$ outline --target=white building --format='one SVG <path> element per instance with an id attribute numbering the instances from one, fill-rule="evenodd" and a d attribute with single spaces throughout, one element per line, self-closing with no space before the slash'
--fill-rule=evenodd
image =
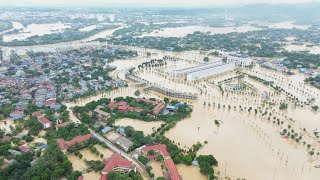
<path id="1" fill-rule="evenodd" d="M 188 80 L 196 80 L 212 76 L 223 73 L 234 70 L 236 67 L 234 63 L 228 63 L 226 64 L 218 64 L 215 66 L 209 66 L 205 69 L 199 70 L 188 74 L 187 77 Z"/>
<path id="2" fill-rule="evenodd" d="M 177 70 L 173 70 L 173 74 L 176 76 L 180 76 L 187 75 L 191 73 L 192 73 L 204 70 L 209 68 L 218 66 L 223 64 L 223 62 L 221 61 L 215 61 L 217 62 L 206 63 L 208 64 L 203 64 L 198 66 L 186 68 Z"/>
<path id="3" fill-rule="evenodd" d="M 229 54 L 227 57 L 227 63 L 234 63 L 235 65 L 244 67 L 252 65 L 253 61 L 252 59 L 245 55 L 239 54 Z"/>

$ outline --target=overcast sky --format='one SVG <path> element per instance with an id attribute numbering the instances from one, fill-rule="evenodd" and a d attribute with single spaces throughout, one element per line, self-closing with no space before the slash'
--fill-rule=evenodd
<path id="1" fill-rule="evenodd" d="M 254 3 L 301 3 L 313 1 L 311 0 L 0 0 L 0 6 L 98 6 L 123 5 L 135 6 L 138 5 L 154 6 L 158 5 L 167 6 L 213 6 L 234 5 L 238 5 Z M 313 0 L 314 1 L 320 1 L 320 0 Z"/>

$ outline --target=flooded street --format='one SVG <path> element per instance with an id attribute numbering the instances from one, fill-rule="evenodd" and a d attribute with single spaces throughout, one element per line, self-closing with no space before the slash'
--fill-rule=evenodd
<path id="1" fill-rule="evenodd" d="M 173 89 L 179 92 L 193 92 L 198 93 L 198 100 L 183 100 L 193 106 L 193 111 L 190 117 L 179 122 L 176 126 L 165 133 L 166 137 L 178 143 L 181 148 L 187 149 L 198 142 L 208 142 L 197 154 L 212 154 L 219 161 L 219 165 L 215 170 L 220 178 L 224 177 L 268 180 L 270 179 L 283 180 L 317 179 L 320 175 L 320 171 L 313 167 L 319 164 L 319 159 L 320 146 L 313 134 L 316 128 L 320 129 L 320 115 L 301 105 L 313 98 L 316 105 L 320 103 L 319 90 L 303 84 L 304 75 L 300 74 L 289 76 L 257 66 L 252 69 L 241 69 L 242 72 L 270 81 L 284 89 L 286 93 L 278 93 L 275 89 L 249 77 L 245 77 L 240 80 L 252 88 L 244 91 L 227 91 L 222 94 L 217 86 L 218 82 L 231 77 L 236 77 L 240 75 L 234 72 L 223 74 L 200 81 L 189 81 L 170 75 L 175 64 L 178 68 L 183 64 L 197 65 L 201 62 L 200 58 L 190 62 L 180 60 L 175 62 L 167 61 L 167 66 L 136 69 L 134 74 L 139 77 L 145 79 L 151 83 Z M 134 96 L 134 92 L 140 87 L 134 87 L 129 81 L 129 87 L 122 88 L 79 100 L 74 103 L 67 103 L 68 108 L 77 105 L 82 106 L 89 102 L 103 97 L 112 98 L 123 96 Z M 129 119 L 116 120 L 116 125 L 125 126 L 130 126 L 147 134 L 151 133 L 153 129 L 160 126 L 162 122 L 147 122 Z M 122 60 L 113 62 L 112 65 L 117 66 L 117 70 L 112 72 L 112 76 L 124 79 L 124 71 L 130 67 L 136 67 L 149 58 L 140 56 L 132 60 Z M 199 179 L 207 179 L 199 172 L 199 168 L 182 165 L 176 166 L 184 179 L 190 179 L 190 173 Z M 141 97 L 161 99 L 166 96 L 150 91 L 146 92 L 141 89 Z M 284 137 L 278 134 L 285 129 L 297 135 L 298 140 Z M 111 132 L 105 136 L 112 141 L 119 136 L 116 132 Z M 289 105 L 287 110 L 279 110 L 280 102 L 285 102 Z M 287 92 L 298 98 L 298 102 L 290 100 L 286 94 Z M 153 164 L 155 172 L 160 173 L 158 165 Z M 270 98 L 262 96 L 266 92 Z M 313 156 L 309 154 L 310 150 L 314 152 Z M 215 119 L 219 122 L 219 126 L 215 123 Z M 310 144 L 311 148 L 306 147 Z"/>
<path id="2" fill-rule="evenodd" d="M 123 118 L 125 119 L 116 120 L 116 123 L 113 125 L 120 126 L 124 126 L 122 127 L 128 126 L 132 126 L 135 130 L 142 131 L 145 133 L 143 134 L 149 135 L 162 125 L 164 122 L 159 121 L 147 122 L 140 120 L 131 119 L 127 118 Z"/>

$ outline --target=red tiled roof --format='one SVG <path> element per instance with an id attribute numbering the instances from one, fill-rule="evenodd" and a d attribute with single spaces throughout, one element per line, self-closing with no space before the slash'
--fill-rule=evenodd
<path id="1" fill-rule="evenodd" d="M 45 106 L 49 106 L 57 104 L 55 100 L 48 100 L 50 101 L 46 101 L 44 102 Z"/>
<path id="2" fill-rule="evenodd" d="M 165 163 L 169 172 L 170 178 L 172 180 L 181 180 L 181 178 L 177 169 L 172 159 L 170 158 L 171 159 L 167 159 L 166 158 Z"/>
<path id="3" fill-rule="evenodd" d="M 20 148 L 19 149 L 24 152 L 29 152 L 30 151 L 28 147 L 22 145 L 18 147 Z"/>
<path id="4" fill-rule="evenodd" d="M 88 140 L 93 136 L 90 134 L 89 134 L 82 136 L 78 136 L 73 139 L 70 141 L 66 142 L 67 146 L 69 147 L 75 145 L 76 143 L 80 143 L 86 140 Z"/>
<path id="5" fill-rule="evenodd" d="M 109 108 L 112 109 L 115 107 L 120 106 L 127 106 L 127 102 L 123 101 L 118 101 L 120 102 L 113 102 L 108 105 Z"/>
<path id="6" fill-rule="evenodd" d="M 61 123 L 55 126 L 57 128 L 68 126 L 70 123 L 68 122 L 64 122 L 62 123 Z"/>
<path id="7" fill-rule="evenodd" d="M 130 106 L 118 106 L 118 110 L 123 112 L 127 112 L 130 108 Z"/>
<path id="8" fill-rule="evenodd" d="M 147 155 L 146 158 L 150 159 L 154 159 L 158 157 L 159 155 L 160 154 L 156 154 L 152 155 Z"/>
<path id="9" fill-rule="evenodd" d="M 150 103 L 155 105 L 159 103 L 159 102 L 151 100 L 140 98 L 136 100 L 139 101 L 143 101 L 147 103 Z"/>
<path id="10" fill-rule="evenodd" d="M 8 136 L 3 136 L 5 137 L 1 138 L 0 142 L 3 143 L 9 140 L 11 138 Z"/>
<path id="11" fill-rule="evenodd" d="M 104 164 L 106 164 L 102 171 L 103 174 L 107 174 L 108 172 L 112 171 L 114 167 L 119 166 L 121 166 L 131 168 L 133 163 L 132 162 L 125 159 L 118 154 L 117 153 L 113 153 L 111 157 L 103 161 Z"/>
<path id="12" fill-rule="evenodd" d="M 19 110 L 15 110 L 10 113 L 11 114 L 19 114 L 19 115 L 24 113 L 24 112 Z"/>
<path id="13" fill-rule="evenodd" d="M 39 120 L 40 122 L 44 124 L 49 124 L 47 123 L 51 124 L 51 123 L 48 119 L 43 116 L 44 117 L 40 117 Z"/>
<path id="14" fill-rule="evenodd" d="M 78 179 L 79 180 L 83 180 L 83 176 L 79 176 Z"/>
<path id="15" fill-rule="evenodd" d="M 57 143 L 60 149 L 63 151 L 76 144 L 77 142 L 80 143 L 85 140 L 89 140 L 92 136 L 91 134 L 89 134 L 82 136 L 78 136 L 73 139 L 70 141 L 65 141 L 65 140 L 61 138 L 57 139 Z"/>
<path id="16" fill-rule="evenodd" d="M 102 174 L 99 180 L 108 180 L 107 174 Z"/>
<path id="17" fill-rule="evenodd" d="M 136 112 L 140 112 L 144 110 L 143 108 L 134 108 L 133 110 Z"/>
<path id="18" fill-rule="evenodd" d="M 165 107 L 165 104 L 162 102 L 160 102 L 160 103 L 156 105 L 153 109 L 153 111 L 158 111 L 160 109 Z"/>
<path id="19" fill-rule="evenodd" d="M 160 151 L 162 152 L 163 156 L 170 156 L 169 152 L 168 152 L 165 144 L 158 144 L 154 145 L 151 145 L 147 146 L 142 149 L 143 153 L 146 153 L 151 150 Z"/>
<path id="20" fill-rule="evenodd" d="M 60 138 L 58 140 L 57 138 L 57 143 L 59 148 L 63 151 L 67 149 L 68 148 L 66 144 L 66 141 L 64 139 Z"/>
<path id="21" fill-rule="evenodd" d="M 32 113 L 32 117 L 33 116 L 37 117 L 40 116 L 40 112 L 38 111 L 36 111 Z"/>

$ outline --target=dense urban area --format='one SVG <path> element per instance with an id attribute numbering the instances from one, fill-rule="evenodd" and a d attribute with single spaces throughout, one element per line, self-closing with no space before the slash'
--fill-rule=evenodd
<path id="1" fill-rule="evenodd" d="M 0 179 L 13 179 L 124 180 L 156 180 L 257 179 L 262 180 L 279 179 L 283 180 L 320 179 L 320 22 L 319 3 L 303 5 L 300 9 L 292 5 L 248 5 L 243 7 L 190 9 L 176 8 L 8 8 L 0 7 Z"/>

